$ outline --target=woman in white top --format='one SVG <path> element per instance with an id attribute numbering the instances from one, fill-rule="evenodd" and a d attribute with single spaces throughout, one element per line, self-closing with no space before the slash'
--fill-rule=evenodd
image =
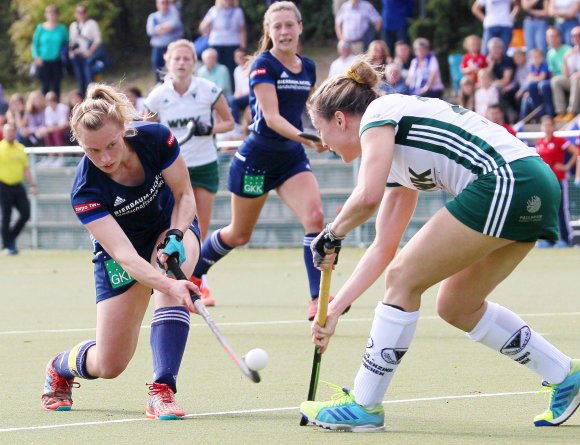
<path id="1" fill-rule="evenodd" d="M 437 311 L 442 319 L 466 333 L 470 339 L 522 365 L 542 378 L 551 391 L 550 408 L 534 419 L 535 426 L 554 426 L 566 421 L 580 404 L 580 360 L 572 360 L 534 330 L 512 311 L 496 303 L 486 301 L 488 296 L 517 266 L 533 248 L 537 238 L 555 239 L 558 235 L 557 216 L 560 189 L 554 174 L 535 152 L 503 129 L 473 112 L 437 99 L 395 94 L 383 96 L 377 91 L 378 75 L 365 61 L 356 61 L 346 74 L 326 80 L 309 100 L 309 113 L 324 145 L 337 153 L 347 163 L 361 157 L 357 184 L 337 216 L 311 243 L 315 265 L 325 271 L 337 263 L 342 238 L 377 212 L 376 238 L 330 305 L 325 328 L 314 322 L 312 328 L 313 342 L 325 352 L 343 310 L 357 299 L 385 272 L 386 287 L 382 301 L 378 303 L 362 360 L 352 391 L 336 386 L 337 393 L 330 402 L 303 402 L 299 410 L 311 422 L 324 428 L 354 431 L 378 431 L 384 428 L 383 398 L 400 363 L 408 351 L 418 325 L 422 294 L 438 282 Z M 431 192 L 445 189 L 453 198 L 428 221 L 398 253 L 399 243 L 414 212 L 420 192 Z M 436 359 L 421 365 L 426 370 L 441 365 Z M 328 242 L 335 248 L 328 255 Z"/>
<path id="2" fill-rule="evenodd" d="M 99 26 L 94 19 L 88 18 L 86 7 L 82 4 L 78 4 L 75 9 L 75 15 L 76 21 L 72 22 L 69 28 L 69 40 L 70 56 L 78 86 L 83 96 L 85 95 L 87 87 L 94 79 L 92 69 L 90 65 L 90 59 L 99 48 L 102 42 Z"/>
<path id="3" fill-rule="evenodd" d="M 444 86 L 441 79 L 441 75 L 438 61 L 435 55 L 430 50 L 430 45 L 428 40 L 424 38 L 417 38 L 412 45 L 416 56 L 411 62 L 407 78 L 407 83 L 410 89 L 411 94 L 427 97 L 434 97 L 438 98 L 442 97 L 444 90 Z"/>
<path id="4" fill-rule="evenodd" d="M 215 195 L 219 183 L 217 153 L 214 135 L 232 130 L 234 123 L 227 101 L 221 89 L 211 82 L 193 75 L 197 57 L 192 43 L 184 38 L 169 44 L 165 57 L 168 73 L 163 84 L 156 87 L 145 100 L 145 106 L 160 122 L 169 127 L 178 140 L 186 134 L 188 121 L 193 120 L 195 124 L 192 138 L 181 146 L 181 152 L 188 167 L 197 205 L 199 224 L 203 240 L 207 233 Z M 214 123 L 214 111 L 217 118 Z"/>
<path id="5" fill-rule="evenodd" d="M 209 34 L 208 44 L 217 50 L 219 63 L 225 65 L 228 69 L 232 78 L 233 85 L 233 73 L 236 67 L 234 56 L 235 49 L 240 48 L 246 49 L 247 37 L 245 23 L 245 19 L 243 11 L 239 6 L 238 0 L 216 0 L 215 5 L 209 9 L 199 27 L 201 34 Z"/>
<path id="6" fill-rule="evenodd" d="M 472 14 L 483 23 L 484 30 L 482 39 L 483 41 L 482 49 L 484 54 L 487 54 L 487 43 L 491 38 L 496 37 L 501 38 L 506 49 L 509 47 L 512 37 L 514 18 L 517 14 L 519 10 L 519 6 L 517 0 L 475 0 L 472 6 Z M 483 11 L 485 8 L 485 14 Z"/>

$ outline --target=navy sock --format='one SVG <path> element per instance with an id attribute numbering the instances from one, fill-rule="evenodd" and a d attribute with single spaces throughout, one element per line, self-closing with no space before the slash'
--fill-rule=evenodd
<path id="1" fill-rule="evenodd" d="M 223 242 L 220 237 L 220 230 L 215 230 L 210 236 L 206 238 L 202 245 L 201 250 L 200 257 L 193 273 L 194 277 L 200 278 L 207 273 L 214 264 L 229 253 L 229 252 L 234 249 Z"/>
<path id="2" fill-rule="evenodd" d="M 319 233 L 311 233 L 309 234 L 305 234 L 303 242 L 304 257 L 304 261 L 307 273 L 309 284 L 311 298 L 314 299 L 318 297 L 319 293 L 321 274 L 319 270 L 314 267 L 312 253 L 310 249 L 310 245 L 312 241 Z"/>
<path id="3" fill-rule="evenodd" d="M 176 393 L 176 380 L 184 352 L 188 336 L 190 319 L 188 309 L 182 306 L 175 307 L 166 307 L 155 310 L 151 325 L 151 332 L 150 341 L 153 357 L 154 382 L 168 384 Z"/>
<path id="4" fill-rule="evenodd" d="M 90 348 L 96 344 L 95 340 L 90 340 L 78 344 L 72 348 L 58 355 L 54 361 L 53 365 L 58 374 L 68 379 L 76 377 L 87 379 L 94 379 L 97 378 L 89 375 L 86 369 L 86 363 L 87 353 Z"/>

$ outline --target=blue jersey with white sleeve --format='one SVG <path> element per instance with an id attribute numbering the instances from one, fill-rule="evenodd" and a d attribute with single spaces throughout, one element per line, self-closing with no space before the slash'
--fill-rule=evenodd
<path id="1" fill-rule="evenodd" d="M 136 122 L 132 124 L 137 131 L 136 135 L 124 139 L 138 155 L 144 170 L 145 178 L 142 184 L 135 186 L 127 186 L 117 183 L 97 167 L 85 155 L 77 167 L 71 195 L 71 203 L 78 218 L 84 225 L 107 215 L 111 215 L 119 225 L 137 250 L 155 240 L 161 231 L 169 226 L 174 203 L 174 197 L 169 187 L 167 187 L 162 176 L 162 171 L 172 165 L 179 155 L 179 145 L 170 130 L 161 124 L 146 122 Z"/>
<path id="2" fill-rule="evenodd" d="M 252 132 L 267 138 L 286 141 L 288 140 L 271 129 L 267 125 L 254 92 L 254 87 L 261 83 L 269 83 L 274 85 L 279 105 L 280 115 L 297 128 L 303 130 L 301 116 L 310 93 L 316 82 L 316 69 L 313 61 L 305 57 L 298 55 L 303 64 L 300 73 L 294 73 L 289 70 L 267 50 L 258 56 L 251 65 L 250 74 L 250 90 L 249 101 L 251 109 L 252 119 L 249 128 Z"/>

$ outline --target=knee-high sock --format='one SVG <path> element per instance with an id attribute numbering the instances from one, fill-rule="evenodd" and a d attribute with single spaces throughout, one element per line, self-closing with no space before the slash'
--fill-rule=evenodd
<path id="1" fill-rule="evenodd" d="M 86 361 L 88 350 L 97 343 L 93 340 L 89 340 L 78 344 L 72 348 L 58 355 L 54 361 L 54 367 L 58 374 L 68 379 L 76 377 L 86 379 L 94 379 L 97 378 L 89 375 L 86 369 Z"/>
<path id="2" fill-rule="evenodd" d="M 222 241 L 220 235 L 220 229 L 213 232 L 210 236 L 206 238 L 202 245 L 199 259 L 192 276 L 199 278 L 206 274 L 213 265 L 233 250 L 233 247 L 229 246 Z"/>
<path id="3" fill-rule="evenodd" d="M 355 379 L 353 391 L 357 403 L 370 409 L 382 401 L 393 376 L 401 360 L 406 352 L 413 338 L 420 312 L 405 312 L 390 306 L 379 303 L 375 311 L 375 315 L 367 345 L 359 370 Z"/>
<path id="4" fill-rule="evenodd" d="M 309 234 L 305 234 L 303 242 L 304 260 L 305 265 L 308 278 L 310 293 L 312 299 L 318 298 L 320 285 L 321 273 L 319 270 L 314 267 L 312 253 L 310 249 L 310 245 L 312 241 L 319 233 L 311 233 Z"/>
<path id="5" fill-rule="evenodd" d="M 153 357 L 154 381 L 157 383 L 163 383 L 169 385 L 176 393 L 176 381 L 188 337 L 190 317 L 187 308 L 181 306 L 160 308 L 155 311 L 151 325 L 151 332 L 150 341 Z"/>
<path id="6" fill-rule="evenodd" d="M 559 350 L 531 328 L 516 314 L 504 307 L 488 301 L 488 306 L 483 316 L 473 330 L 467 334 L 470 339 L 486 346 L 525 366 L 538 374 L 547 382 L 551 384 L 557 384 L 562 382 L 570 371 L 571 359 Z"/>

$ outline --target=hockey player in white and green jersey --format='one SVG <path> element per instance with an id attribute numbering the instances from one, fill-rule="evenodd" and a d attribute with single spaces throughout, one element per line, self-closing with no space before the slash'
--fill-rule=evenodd
<path id="1" fill-rule="evenodd" d="M 326 326 L 321 326 L 315 321 L 312 326 L 313 342 L 325 352 L 343 310 L 354 302 L 386 270 L 386 290 L 382 301 L 378 304 L 364 354 L 352 391 L 333 385 L 337 393 L 330 402 L 303 402 L 301 412 L 311 423 L 325 428 L 352 431 L 378 431 L 384 428 L 383 398 L 402 359 L 407 352 L 415 333 L 423 291 L 438 283 L 437 310 L 442 319 L 465 332 L 469 338 L 502 354 L 539 375 L 551 396 L 549 408 L 534 419 L 535 426 L 554 426 L 565 422 L 580 405 L 580 360 L 571 359 L 545 339 L 508 308 L 485 300 L 495 287 L 513 271 L 540 238 L 558 239 L 557 214 L 560 201 L 559 185 L 553 173 L 535 152 L 499 126 L 479 115 L 441 100 L 399 95 L 381 96 L 377 89 L 378 75 L 368 63 L 357 59 L 344 76 L 328 78 L 309 100 L 309 112 L 324 144 L 348 163 L 360 156 L 360 167 L 357 185 L 337 216 L 312 242 L 313 261 L 322 271 L 336 264 L 342 241 L 349 232 L 372 216 L 377 208 L 376 238 L 328 308 Z M 446 190 L 453 198 L 429 220 L 397 254 L 397 248 L 415 209 L 419 191 Z M 326 254 L 329 242 L 334 246 L 334 253 Z"/>

